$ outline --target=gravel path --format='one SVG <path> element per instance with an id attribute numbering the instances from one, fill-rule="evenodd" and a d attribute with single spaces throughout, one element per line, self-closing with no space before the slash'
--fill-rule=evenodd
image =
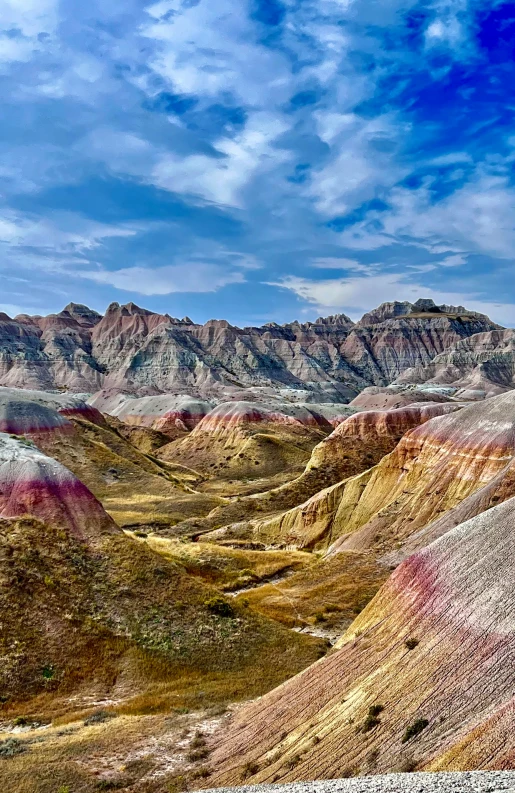
<path id="1" fill-rule="evenodd" d="M 496 791 L 509 791 L 515 793 L 515 771 L 489 772 L 475 771 L 477 772 L 435 773 L 404 773 L 345 779 L 340 779 L 282 785 L 278 784 L 266 785 L 245 786 L 230 788 L 219 788 L 217 793 L 496 793 Z"/>

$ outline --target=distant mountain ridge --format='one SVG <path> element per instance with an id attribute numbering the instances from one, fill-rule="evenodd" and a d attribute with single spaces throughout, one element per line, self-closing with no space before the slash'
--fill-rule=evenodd
<path id="1" fill-rule="evenodd" d="M 409 368 L 424 367 L 436 356 L 473 335 L 499 329 L 488 317 L 459 307 L 437 306 L 430 300 L 421 300 L 416 303 L 387 303 L 368 313 L 357 324 L 343 313 L 304 323 L 296 321 L 282 325 L 269 323 L 261 327 L 237 328 L 225 320 L 211 320 L 201 326 L 187 317 L 180 319 L 146 310 L 131 302 L 125 305 L 111 303 L 104 316 L 82 304 L 71 303 L 59 313 L 41 317 L 22 314 L 13 319 L 0 313 L 0 385 L 30 388 L 93 392 L 103 388 L 119 388 L 139 394 L 186 393 L 195 396 L 207 396 L 222 393 L 237 396 L 251 388 L 258 395 L 268 389 L 286 389 L 289 397 L 309 401 L 347 402 L 365 387 L 387 385 Z"/>

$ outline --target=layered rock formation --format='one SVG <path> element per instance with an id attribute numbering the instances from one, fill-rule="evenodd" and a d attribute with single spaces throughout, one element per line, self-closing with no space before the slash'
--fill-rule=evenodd
<path id="1" fill-rule="evenodd" d="M 45 317 L 0 317 L 0 383 L 4 385 L 38 388 L 65 388 L 75 392 L 96 391 L 102 388 L 135 391 L 138 395 L 162 393 L 189 394 L 193 396 L 226 395 L 231 389 L 236 392 L 248 389 L 284 388 L 293 394 L 303 390 L 311 401 L 345 402 L 368 385 L 385 386 L 408 367 L 422 366 L 459 340 L 498 327 L 485 317 L 451 306 L 416 312 L 409 304 L 385 304 L 355 326 L 346 315 L 337 315 L 311 323 L 268 324 L 260 328 L 237 328 L 222 320 L 212 320 L 204 325 L 153 313 L 130 303 L 124 306 L 112 303 L 102 317 L 83 306 L 71 304 L 58 314 Z"/>
<path id="2" fill-rule="evenodd" d="M 189 485 L 201 476 L 177 466 L 170 470 L 165 464 L 160 465 L 140 451 L 115 428 L 109 427 L 98 410 L 74 396 L 15 389 L 0 388 L 0 429 L 35 442 L 41 450 L 71 470 L 101 501 L 116 521 L 125 526 L 156 525 L 168 526 L 190 515 L 205 514 L 219 503 L 221 499 L 195 492 Z"/>
<path id="3" fill-rule="evenodd" d="M 169 395 L 149 396 L 137 398 L 114 389 L 107 389 L 96 393 L 89 401 L 90 405 L 97 408 L 103 413 L 116 417 L 126 424 L 133 426 L 150 428 L 173 438 L 193 429 L 213 408 L 212 402 L 193 398 L 186 395 Z"/>
<path id="4" fill-rule="evenodd" d="M 461 341 L 423 366 L 409 368 L 399 376 L 397 382 L 401 384 L 420 384 L 425 383 L 439 385 L 452 386 L 457 397 L 464 399 L 482 399 L 513 389 L 515 385 L 515 331 L 508 329 L 477 334 Z"/>
<path id="5" fill-rule="evenodd" d="M 406 559 L 340 640 L 338 651 L 238 714 L 228 734 L 222 735 L 210 761 L 219 769 L 209 785 L 236 784 L 246 777 L 248 783 L 303 780 L 407 769 L 511 768 L 515 759 L 515 746 L 512 723 L 515 676 L 515 599 L 513 591 L 512 557 L 515 550 L 515 498 L 455 528 L 423 550 Z"/>
<path id="6" fill-rule="evenodd" d="M 303 475 L 280 489 L 269 493 L 269 506 L 279 508 L 299 503 L 300 496 L 316 492 L 309 500 L 270 519 L 257 520 L 218 530 L 216 535 L 220 541 L 224 537 L 250 537 L 254 540 L 298 547 L 328 546 L 341 535 L 352 531 L 377 511 L 381 497 L 388 506 L 403 489 L 403 463 L 392 463 L 398 451 L 411 435 L 410 430 L 419 426 L 460 409 L 460 405 L 452 403 L 428 403 L 415 405 L 388 411 L 364 411 L 348 418 L 314 449 Z M 386 479 L 385 471 L 394 470 Z"/>
<path id="7" fill-rule="evenodd" d="M 417 403 L 422 403 L 433 402 L 442 403 L 449 402 L 451 398 L 450 394 L 445 393 L 445 389 L 439 390 L 435 387 L 434 391 L 427 389 L 420 389 L 412 387 L 382 387 L 372 386 L 364 389 L 355 399 L 351 401 L 350 406 L 360 410 L 390 410 L 408 406 Z M 454 389 L 451 389 L 451 393 L 454 394 Z"/>
<path id="8" fill-rule="evenodd" d="M 37 415 L 42 416 L 42 411 L 38 411 L 38 407 L 58 413 L 62 417 L 82 419 L 92 422 L 101 426 L 105 426 L 105 421 L 100 411 L 94 406 L 87 403 L 84 399 L 77 395 L 62 393 L 31 390 L 27 389 L 0 387 L 0 407 L 4 429 L 1 431 L 23 434 L 31 431 L 31 423 L 35 427 L 38 421 Z M 18 407 L 13 407 L 15 402 Z"/>
<path id="9" fill-rule="evenodd" d="M 428 314 L 436 315 L 440 314 L 461 315 L 467 314 L 484 320 L 489 318 L 478 312 L 469 311 L 464 306 L 455 306 L 443 304 L 438 306 L 430 299 L 419 299 L 416 303 L 394 301 L 381 304 L 378 308 L 366 313 L 357 324 L 361 326 L 374 325 L 394 318 L 412 315 Z"/>
<path id="10" fill-rule="evenodd" d="M 206 415 L 187 437 L 161 448 L 158 453 L 160 459 L 180 463 L 206 473 L 215 473 L 219 476 L 257 477 L 272 474 L 303 465 L 309 457 L 312 447 L 333 428 L 322 414 L 299 405 L 286 404 L 274 409 L 262 403 L 237 401 L 220 404 Z"/>
<path id="11" fill-rule="evenodd" d="M 273 519 L 253 524 L 252 531 L 255 535 L 301 547 L 318 541 L 327 546 L 334 543 L 332 550 L 361 550 L 372 547 L 385 552 L 403 544 L 412 534 L 463 502 L 502 473 L 515 457 L 515 392 L 505 394 L 431 420 L 407 432 L 393 451 L 382 459 L 377 466 L 318 493 L 306 503 Z M 357 415 L 366 417 L 367 413 Z"/>
<path id="12" fill-rule="evenodd" d="M 0 434 L 0 609 L 1 613 L 0 650 L 1 655 L 0 690 L 3 720 L 11 715 L 81 709 L 98 700 L 126 701 L 156 686 L 152 707 L 167 700 L 167 709 L 189 694 L 193 701 L 200 676 L 205 688 L 228 691 L 231 698 L 237 698 L 248 688 L 248 679 L 254 680 L 256 696 L 320 657 L 324 643 L 295 635 L 277 624 L 234 604 L 221 614 L 209 606 L 216 593 L 139 542 L 124 535 L 85 486 L 63 465 L 39 451 L 30 441 Z"/>

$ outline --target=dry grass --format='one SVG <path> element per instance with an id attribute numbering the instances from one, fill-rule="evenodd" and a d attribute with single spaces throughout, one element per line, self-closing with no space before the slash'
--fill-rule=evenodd
<path id="1" fill-rule="evenodd" d="M 59 460 L 84 482 L 102 503 L 114 520 L 121 526 L 152 525 L 166 528 L 190 516 L 206 514 L 221 503 L 221 499 L 207 494 L 197 493 L 191 486 L 200 475 L 179 466 L 169 466 L 140 451 L 132 445 L 114 429 L 105 428 L 81 419 L 74 419 L 75 432 L 65 438 L 56 439 L 51 436 L 38 442 L 44 452 Z"/>
<path id="2" fill-rule="evenodd" d="M 312 448 L 327 435 L 317 428 L 273 423 L 249 423 L 231 427 L 219 427 L 215 429 L 202 431 L 200 426 L 183 440 L 174 441 L 158 450 L 157 455 L 160 459 L 179 462 L 218 479 L 262 479 L 266 477 L 274 477 L 286 471 L 301 473 L 310 455 Z"/>
<path id="3" fill-rule="evenodd" d="M 322 622 L 329 627 L 332 623 L 351 622 L 372 598 L 391 573 L 385 567 L 377 564 L 371 555 L 349 552 L 337 554 L 306 567 L 284 581 L 273 584 L 269 583 L 239 595 L 237 600 L 245 598 L 253 609 L 290 627 Z"/>
<path id="4" fill-rule="evenodd" d="M 121 534 L 98 539 L 94 547 L 83 546 L 63 533 L 32 519 L 0 522 L 0 544 L 10 549 L 1 570 L 0 605 L 2 615 L 0 695 L 5 700 L 0 708 L 0 716 L 27 715 L 43 718 L 83 707 L 88 701 L 110 699 L 125 702 L 132 712 L 152 712 L 175 705 L 190 707 L 197 704 L 202 690 L 202 704 L 217 704 L 263 693 L 305 667 L 324 652 L 320 642 L 293 634 L 238 603 L 230 619 L 210 612 L 208 605 L 215 592 L 149 548 Z M 69 697 L 73 695 L 75 704 L 70 708 Z"/>
<path id="5" fill-rule="evenodd" d="M 198 711 L 187 714 L 172 713 L 156 716 L 121 716 L 87 727 L 79 719 L 65 726 L 56 725 L 17 736 L 24 752 L 0 762 L 0 782 L 9 793 L 58 793 L 63 789 L 75 793 L 91 793 L 108 789 L 128 790 L 137 793 L 163 792 L 169 790 L 168 779 L 180 776 L 191 779 L 198 773 L 201 762 L 191 757 L 199 740 L 198 735 L 208 734 L 230 717 L 230 713 L 215 715 L 209 711 Z M 10 733 L 0 734 L 0 740 Z"/>
<path id="6" fill-rule="evenodd" d="M 226 591 L 257 585 L 264 579 L 298 570 L 314 563 L 314 555 L 303 552 L 275 551 L 256 551 L 219 546 L 212 543 L 198 542 L 194 543 L 165 538 L 153 535 L 146 540 L 150 547 L 170 560 L 178 562 L 191 574 Z"/>

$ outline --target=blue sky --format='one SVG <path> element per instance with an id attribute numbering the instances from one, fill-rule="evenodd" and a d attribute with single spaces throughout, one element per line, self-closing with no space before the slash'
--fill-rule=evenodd
<path id="1" fill-rule="evenodd" d="M 134 301 L 151 309 L 201 321 L 222 316 L 239 325 L 304 320 L 341 311 L 354 317 L 385 300 L 431 297 L 485 311 L 502 324 L 515 325 L 515 3 L 475 0 L 161 0 L 151 3 L 135 0 L 0 0 L 0 71 L 2 111 L 0 131 L 0 308 L 10 314 L 56 312 L 72 299 L 103 311 L 110 301 Z"/>

